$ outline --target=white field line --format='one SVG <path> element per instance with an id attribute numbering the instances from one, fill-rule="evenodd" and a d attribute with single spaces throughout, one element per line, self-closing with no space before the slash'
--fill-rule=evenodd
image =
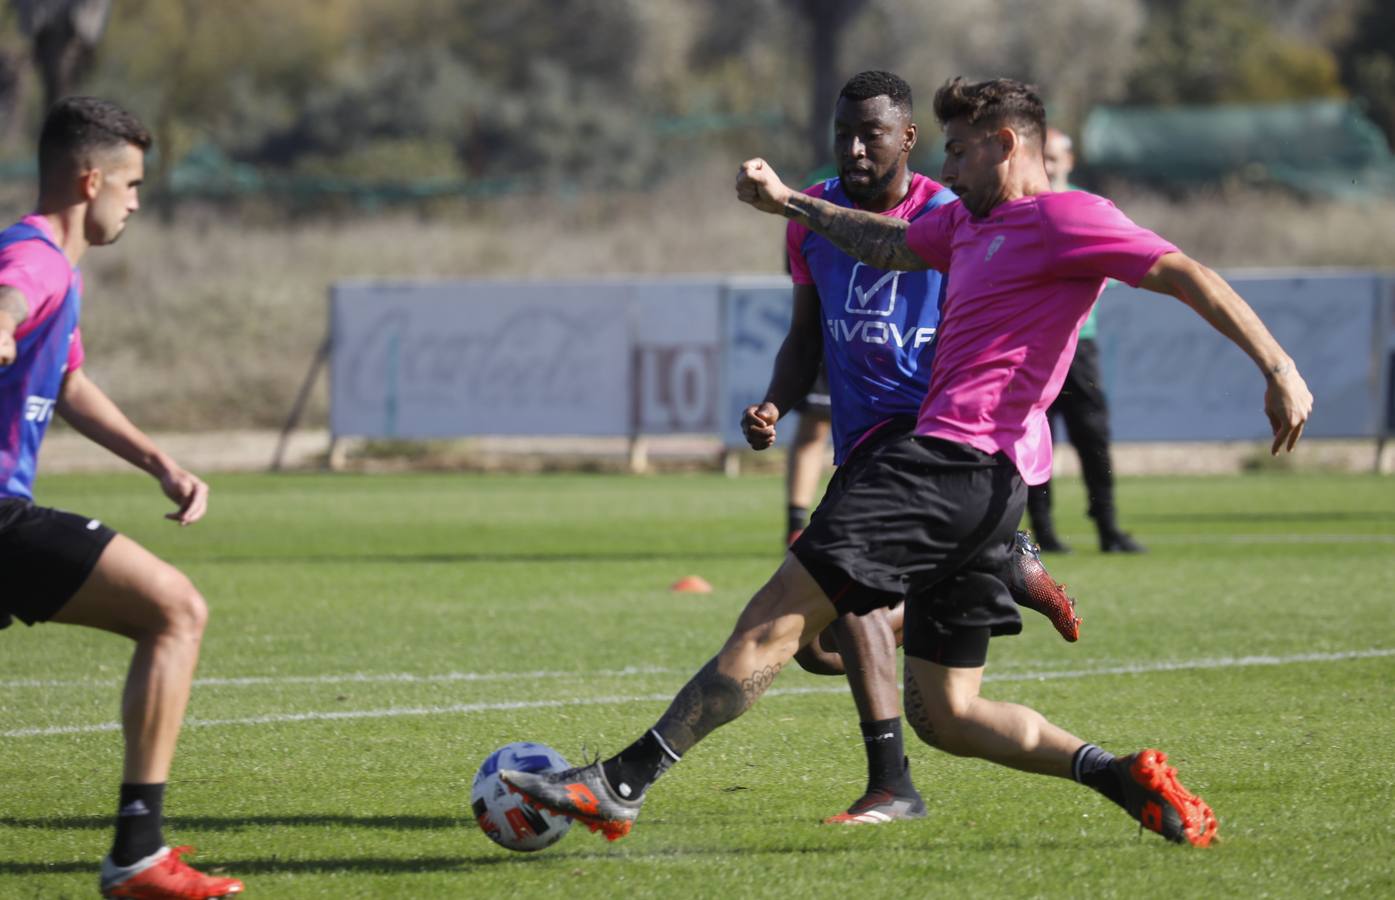
<path id="1" fill-rule="evenodd" d="M 407 673 L 351 673 L 336 675 L 304 676 L 264 676 L 199 678 L 194 681 L 195 687 L 212 686 L 235 687 L 310 684 L 418 683 L 423 684 L 438 683 L 510 681 L 603 677 L 627 677 L 652 674 L 673 674 L 684 670 L 673 668 L 647 667 L 627 667 L 613 670 L 577 671 L 554 671 L 540 670 L 524 672 L 457 672 L 422 675 Z M 17 679 L 8 681 L 0 680 L 0 689 L 18 688 L 77 687 L 112 687 L 122 682 L 114 679 L 83 679 L 61 680 Z"/>
<path id="2" fill-rule="evenodd" d="M 1147 535 L 1147 543 L 1160 545 L 1223 544 L 1346 544 L 1395 543 L 1395 534 L 1376 533 L 1366 535 L 1333 533 L 1293 534 L 1276 533 L 1272 534 L 1219 534 L 1199 533 L 1195 535 L 1171 534 Z"/>
<path id="3" fill-rule="evenodd" d="M 232 719 L 188 719 L 185 727 L 203 727 L 386 718 L 409 716 L 469 714 L 485 712 L 666 701 L 673 697 L 670 693 L 460 704 L 420 707 L 391 707 L 382 709 L 271 714 Z M 1273 656 L 1264 655 L 1194 659 L 1075 670 L 1043 671 L 986 675 L 984 680 L 1002 682 L 1036 681 L 1256 666 L 1278 666 L 1389 657 L 1395 656 L 1395 648 Z M 14 738 L 110 732 L 120 730 L 119 722 L 93 725 L 24 728 L 0 732 L 0 737 Z M 841 680 L 829 686 L 772 689 L 765 694 L 770 697 L 844 693 L 847 689 Z M 620 670 L 635 673 L 665 670 Z"/>

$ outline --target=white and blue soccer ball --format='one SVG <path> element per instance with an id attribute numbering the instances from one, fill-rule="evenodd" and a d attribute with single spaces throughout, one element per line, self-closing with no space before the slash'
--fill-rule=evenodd
<path id="1" fill-rule="evenodd" d="M 553 772 L 570 768 L 569 763 L 555 750 L 543 744 L 531 742 L 514 742 L 497 749 L 483 761 L 473 781 L 471 801 L 472 810 L 479 826 L 490 839 L 507 849 L 523 852 L 537 851 L 549 847 L 566 834 L 572 823 L 570 819 L 529 806 L 519 794 L 511 792 L 498 776 L 501 769 L 529 772 Z"/>

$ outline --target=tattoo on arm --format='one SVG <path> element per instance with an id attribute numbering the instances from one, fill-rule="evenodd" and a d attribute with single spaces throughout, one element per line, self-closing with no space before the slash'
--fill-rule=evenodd
<path id="1" fill-rule="evenodd" d="M 1290 361 L 1286 361 L 1270 367 L 1266 370 L 1266 376 L 1272 378 L 1287 374 L 1293 370 L 1295 365 Z"/>
<path id="2" fill-rule="evenodd" d="M 748 678 L 738 681 L 717 671 L 717 662 L 714 657 L 683 687 L 654 729 L 675 752 L 681 755 L 717 728 L 735 719 L 751 707 L 770 685 L 780 670 L 779 664 L 752 673 Z"/>
<path id="3" fill-rule="evenodd" d="M 906 239 L 909 223 L 899 218 L 844 207 L 796 192 L 785 205 L 784 216 L 803 222 L 812 230 L 826 237 L 841 249 L 871 266 L 888 270 L 910 271 L 928 269 L 927 263 L 907 246 Z"/>
<path id="4" fill-rule="evenodd" d="M 29 308 L 26 297 L 18 290 L 10 286 L 0 285 L 0 313 L 5 313 L 9 315 L 16 326 L 24 322 L 28 316 Z"/>
<path id="5" fill-rule="evenodd" d="M 914 678 L 908 673 L 905 679 L 903 703 L 905 717 L 916 733 L 924 742 L 933 747 L 938 747 L 938 739 L 923 696 Z"/>

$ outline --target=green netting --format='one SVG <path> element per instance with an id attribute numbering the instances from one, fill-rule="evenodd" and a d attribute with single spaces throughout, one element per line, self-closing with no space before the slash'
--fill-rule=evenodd
<path id="1" fill-rule="evenodd" d="M 1381 131 L 1352 103 L 1344 101 L 1312 101 L 1300 103 L 1159 108 L 1097 107 L 1089 116 L 1082 132 L 1081 155 L 1093 176 L 1125 178 L 1169 187 L 1183 187 L 1228 180 L 1284 185 L 1306 193 L 1343 197 L 1395 195 L 1395 159 Z"/>

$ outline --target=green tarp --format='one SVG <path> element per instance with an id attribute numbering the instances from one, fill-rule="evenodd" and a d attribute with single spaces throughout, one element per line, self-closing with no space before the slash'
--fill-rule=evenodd
<path id="1" fill-rule="evenodd" d="M 1345 101 L 1313 101 L 1300 103 L 1157 108 L 1098 107 L 1088 115 L 1078 151 L 1092 178 L 1126 179 L 1166 188 L 1180 188 L 1224 181 L 1282 185 L 1307 194 L 1348 198 L 1395 195 L 1395 159 L 1382 132 L 1352 103 Z"/>

